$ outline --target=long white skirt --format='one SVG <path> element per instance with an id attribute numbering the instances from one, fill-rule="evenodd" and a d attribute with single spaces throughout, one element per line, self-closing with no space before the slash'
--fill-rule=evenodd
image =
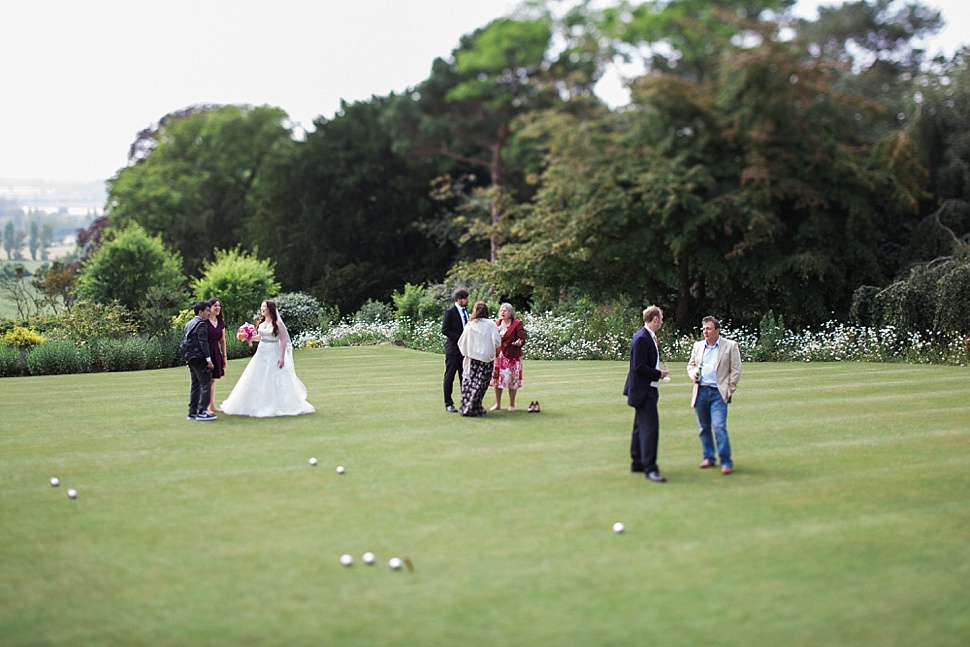
<path id="1" fill-rule="evenodd" d="M 307 389 L 296 374 L 293 359 L 292 348 L 287 344 L 283 369 L 278 368 L 279 351 L 278 340 L 265 340 L 260 342 L 256 351 L 227 399 L 221 403 L 220 407 L 226 414 L 256 417 L 270 417 L 300 415 L 314 412 L 315 408 L 306 401 Z"/>

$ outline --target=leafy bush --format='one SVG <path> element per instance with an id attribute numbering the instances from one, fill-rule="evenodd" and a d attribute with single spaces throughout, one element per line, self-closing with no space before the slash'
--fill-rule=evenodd
<path id="1" fill-rule="evenodd" d="M 151 237 L 140 225 L 130 225 L 124 229 L 109 232 L 109 239 L 100 246 L 84 264 L 77 280 L 77 292 L 83 298 L 100 303 L 118 302 L 133 312 L 141 306 L 150 288 L 158 285 L 178 293 L 186 281 L 181 271 L 182 263 L 181 256 L 176 252 L 169 252 L 165 247 L 160 236 Z"/>
<path id="2" fill-rule="evenodd" d="M 773 311 L 769 310 L 762 318 L 759 326 L 760 332 L 757 343 L 751 353 L 751 358 L 756 361 L 775 361 L 783 350 L 782 346 L 787 330 L 785 329 L 784 318 L 780 316 L 776 318 Z"/>
<path id="3" fill-rule="evenodd" d="M 922 331 L 931 329 L 935 310 L 935 297 L 938 271 L 915 268 L 908 279 L 895 282 L 879 293 L 876 298 L 881 307 L 882 317 L 879 326 L 891 326 L 900 331 Z"/>
<path id="4" fill-rule="evenodd" d="M 251 313 L 258 310 L 262 301 L 279 292 L 280 286 L 275 279 L 274 263 L 269 260 L 261 260 L 237 247 L 233 250 L 215 250 L 215 261 L 205 263 L 203 277 L 192 282 L 192 290 L 197 300 L 206 300 L 213 297 L 218 298 L 223 306 L 223 313 L 229 327 L 237 326 Z"/>
<path id="5" fill-rule="evenodd" d="M 282 318 L 291 337 L 295 337 L 304 331 L 320 327 L 322 312 L 321 307 L 317 299 L 309 295 L 297 292 L 298 293 L 284 293 L 272 299 L 276 302 L 279 313 Z"/>
<path id="6" fill-rule="evenodd" d="M 390 305 L 372 299 L 368 299 L 355 314 L 353 318 L 355 322 L 366 324 L 391 322 L 394 318 L 394 312 Z"/>
<path id="7" fill-rule="evenodd" d="M 153 286 L 148 291 L 137 313 L 141 331 L 152 337 L 162 334 L 171 328 L 173 320 L 172 313 L 178 311 L 185 306 L 186 297 L 182 292 L 161 286 Z"/>
<path id="8" fill-rule="evenodd" d="M 7 346 L 0 343 L 0 377 L 10 377 L 23 375 L 27 367 L 21 361 L 21 353 L 20 349 Z"/>
<path id="9" fill-rule="evenodd" d="M 961 263 L 953 263 L 946 273 L 938 280 L 936 292 L 936 310 L 934 316 L 934 329 L 965 337 L 970 337 L 970 262 L 965 261 Z"/>
<path id="10" fill-rule="evenodd" d="M 194 318 L 194 311 L 191 309 L 180 310 L 179 313 L 172 318 L 172 327 L 184 333 L 184 329 L 190 320 Z"/>
<path id="11" fill-rule="evenodd" d="M 399 293 L 395 290 L 392 294 L 392 298 L 395 308 L 395 315 L 397 319 L 412 323 L 435 318 L 440 318 L 443 311 L 443 305 L 432 297 L 424 287 L 406 282 L 403 293 Z"/>
<path id="12" fill-rule="evenodd" d="M 147 367 L 146 343 L 138 337 L 129 337 L 121 340 L 108 338 L 93 340 L 88 344 L 92 358 L 93 364 L 92 368 L 96 372 L 118 372 L 142 370 Z"/>
<path id="13" fill-rule="evenodd" d="M 147 340 L 144 345 L 145 369 L 157 369 L 174 367 L 185 363 L 178 348 L 184 333 L 180 329 L 172 328 Z"/>
<path id="14" fill-rule="evenodd" d="M 855 323 L 862 326 L 878 326 L 881 322 L 882 317 L 880 307 L 876 297 L 881 290 L 877 287 L 873 286 L 861 286 L 854 291 L 850 308 L 850 319 Z"/>
<path id="15" fill-rule="evenodd" d="M 26 359 L 28 371 L 32 375 L 48 375 L 86 373 L 92 371 L 93 361 L 90 350 L 85 346 L 79 346 L 67 340 L 52 341 L 36 346 L 27 353 Z"/>
<path id="16" fill-rule="evenodd" d="M 229 359 L 235 359 L 249 357 L 254 353 L 254 347 L 250 347 L 247 343 L 239 340 L 235 335 L 235 330 L 226 329 L 226 351 Z"/>
<path id="17" fill-rule="evenodd" d="M 67 340 L 79 342 L 102 338 L 122 339 L 137 331 L 133 316 L 125 307 L 118 304 L 103 305 L 83 300 L 77 302 L 72 310 L 63 312 L 57 315 L 52 322 L 47 322 L 48 338 L 54 340 Z"/>
<path id="18" fill-rule="evenodd" d="M 0 340 L 8 346 L 21 348 L 32 346 L 43 343 L 46 338 L 29 329 L 21 326 L 15 326 L 10 331 L 3 334 Z"/>
<path id="19" fill-rule="evenodd" d="M 965 295 L 970 294 L 970 260 L 965 257 L 945 257 L 913 268 L 905 279 L 897 281 L 883 289 L 866 286 L 858 288 L 853 295 L 851 314 L 854 321 L 860 325 L 878 328 L 890 327 L 905 334 L 911 333 L 928 334 L 932 331 L 937 331 L 947 336 L 958 338 L 970 335 L 970 299 Z"/>

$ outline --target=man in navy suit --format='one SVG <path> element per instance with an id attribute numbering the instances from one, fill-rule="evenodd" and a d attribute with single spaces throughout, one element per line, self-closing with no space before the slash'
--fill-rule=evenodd
<path id="1" fill-rule="evenodd" d="M 469 317 L 466 309 L 469 301 L 469 292 L 463 288 L 457 288 L 453 294 L 455 305 L 446 309 L 444 315 L 441 327 L 441 331 L 444 336 L 445 370 L 443 384 L 444 400 L 446 411 L 453 413 L 457 412 L 453 399 L 453 387 L 456 373 L 460 383 L 463 376 L 463 362 L 464 358 L 458 346 L 458 341 L 462 334 Z"/>
<path id="2" fill-rule="evenodd" d="M 663 312 L 659 307 L 652 305 L 643 311 L 644 326 L 633 337 L 631 343 L 630 367 L 623 394 L 627 396 L 628 405 L 635 408 L 635 413 L 630 452 L 632 462 L 631 472 L 644 472 L 649 481 L 661 483 L 667 480 L 661 475 L 657 461 L 659 433 L 658 396 L 659 381 L 667 375 L 667 371 L 660 368 L 659 351 L 656 334 L 663 324 Z"/>

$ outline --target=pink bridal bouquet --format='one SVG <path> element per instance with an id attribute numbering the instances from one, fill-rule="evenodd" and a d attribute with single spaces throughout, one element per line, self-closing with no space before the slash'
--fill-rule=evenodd
<path id="1" fill-rule="evenodd" d="M 237 338 L 241 341 L 248 341 L 252 339 L 256 332 L 256 328 L 252 324 L 248 323 L 245 323 L 239 327 L 237 331 Z"/>

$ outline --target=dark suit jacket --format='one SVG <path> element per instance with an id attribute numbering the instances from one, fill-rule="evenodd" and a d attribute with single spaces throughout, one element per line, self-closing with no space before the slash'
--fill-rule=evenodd
<path id="1" fill-rule="evenodd" d="M 644 406 L 649 389 L 657 389 L 649 385 L 654 382 L 661 380 L 661 371 L 656 368 L 658 360 L 658 349 L 650 333 L 645 327 L 641 327 L 639 331 L 634 335 L 631 342 L 630 367 L 625 388 L 623 394 L 627 396 L 629 406 L 637 408 Z"/>
<path id="2" fill-rule="evenodd" d="M 445 310 L 440 332 L 445 336 L 444 351 L 446 355 L 452 355 L 463 356 L 458 347 L 458 341 L 461 336 L 464 329 L 461 315 L 456 304 Z"/>
<path id="3" fill-rule="evenodd" d="M 203 319 L 197 315 L 186 324 L 185 330 L 189 341 L 196 346 L 196 351 L 193 357 L 204 362 L 206 359 L 211 357 L 208 339 L 208 327 Z"/>

